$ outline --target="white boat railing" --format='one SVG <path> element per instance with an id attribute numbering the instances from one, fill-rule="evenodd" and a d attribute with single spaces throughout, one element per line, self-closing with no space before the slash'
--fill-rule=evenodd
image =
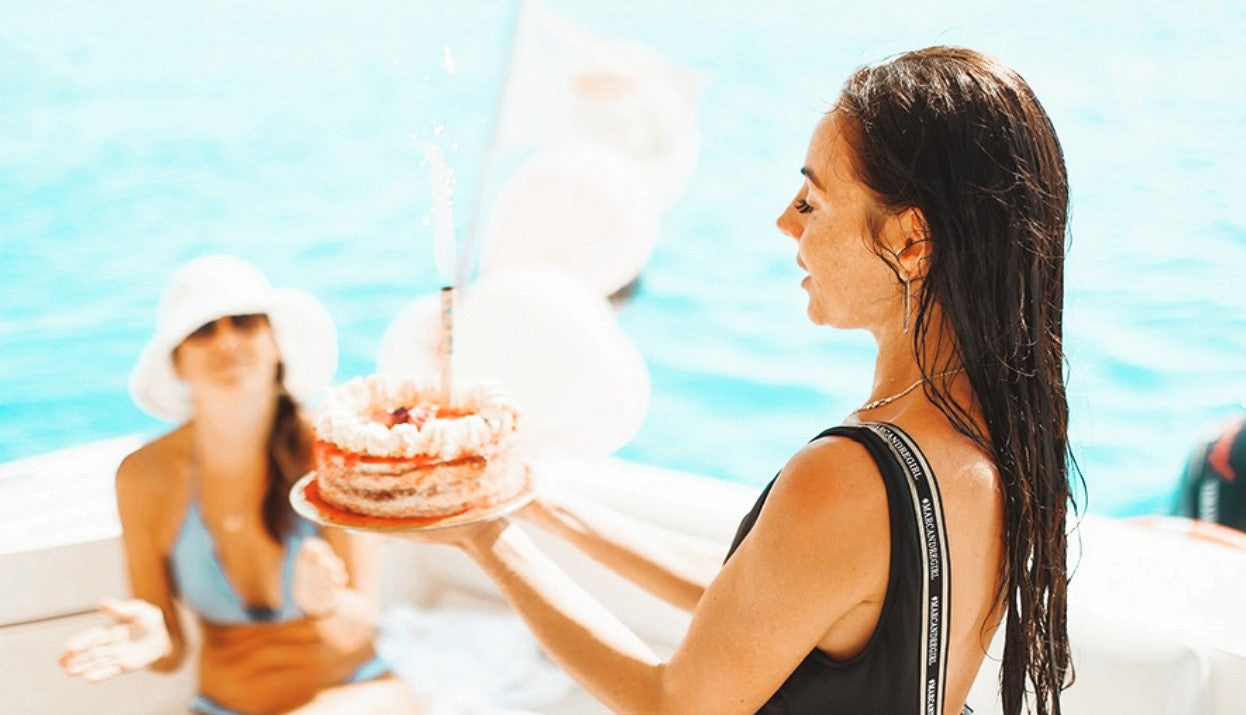
<path id="1" fill-rule="evenodd" d="M 1239 605 L 1246 590 L 1246 551 L 1095 515 L 1088 515 L 1072 540 L 1081 556 L 1069 590 L 1069 625 L 1079 680 L 1064 697 L 1067 713 L 1150 713 L 1166 715 L 1237 713 L 1246 698 L 1246 610 Z M 0 592 L 0 712 L 79 712 L 82 708 L 119 713 L 153 713 L 184 706 L 191 686 L 188 668 L 174 678 L 140 673 L 100 685 L 85 685 L 61 675 L 54 664 L 65 636 L 98 616 L 87 615 L 103 596 L 125 596 L 124 570 L 112 486 L 116 466 L 142 439 L 135 434 L 0 465 L 0 569 L 6 585 Z M 713 540 L 725 547 L 757 493 L 750 487 L 611 458 L 586 460 L 566 456 L 546 458 L 541 465 L 543 488 L 569 489 L 681 535 Z M 495 589 L 462 555 L 448 548 L 395 543 L 388 545 L 383 601 L 390 607 L 467 603 L 496 613 L 506 610 Z M 687 627 L 687 615 L 655 599 L 561 543 L 534 534 L 583 586 L 661 652 L 670 652 Z M 999 712 L 995 691 L 1001 642 L 998 637 L 969 697 L 977 714 Z M 592 707 L 580 692 L 576 705 L 556 704 L 538 710 L 545 713 L 581 713 Z"/>

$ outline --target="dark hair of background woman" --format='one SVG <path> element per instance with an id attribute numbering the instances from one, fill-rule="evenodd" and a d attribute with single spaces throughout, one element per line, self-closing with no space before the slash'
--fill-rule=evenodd
<path id="1" fill-rule="evenodd" d="M 302 417 L 294 400 L 286 390 L 283 382 L 284 366 L 279 363 L 277 369 L 278 402 L 268 443 L 269 462 L 268 467 L 268 484 L 262 509 L 264 525 L 270 536 L 280 544 L 293 524 L 293 512 L 289 499 L 289 492 L 295 482 L 310 470 L 312 461 L 310 429 Z"/>
<path id="2" fill-rule="evenodd" d="M 945 345 L 933 358 L 917 349 L 918 365 L 925 376 L 944 372 L 958 356 L 980 405 L 987 432 L 982 435 L 966 407 L 950 397 L 946 383 L 927 383 L 926 393 L 953 425 L 993 456 L 1004 489 L 1005 559 L 1000 585 L 1008 607 L 1000 681 L 1005 715 L 1020 714 L 1029 678 L 1039 715 L 1060 714 L 1059 693 L 1073 677 L 1066 623 L 1066 506 L 1071 500 L 1069 455 L 1062 345 L 1063 260 L 1068 210 L 1068 185 L 1063 153 L 1050 120 L 1025 81 L 1017 73 L 976 51 L 935 46 L 862 68 L 848 79 L 835 110 L 846 116 L 858 176 L 880 199 L 885 210 L 922 209 L 934 250 L 913 322 L 913 345 Z M 937 303 L 955 338 L 947 341 L 929 313 Z"/>

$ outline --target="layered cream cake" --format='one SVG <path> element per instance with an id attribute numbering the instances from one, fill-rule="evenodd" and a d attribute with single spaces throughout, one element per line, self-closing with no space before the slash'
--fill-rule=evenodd
<path id="1" fill-rule="evenodd" d="M 488 384 L 456 385 L 452 405 L 440 405 L 439 387 L 429 381 L 378 375 L 354 379 L 328 390 L 314 421 L 314 454 L 316 478 L 322 499 L 336 507 L 362 515 L 401 518 L 432 518 L 449 516 L 507 501 L 527 488 L 526 470 L 516 440 L 517 410 L 502 390 Z"/>

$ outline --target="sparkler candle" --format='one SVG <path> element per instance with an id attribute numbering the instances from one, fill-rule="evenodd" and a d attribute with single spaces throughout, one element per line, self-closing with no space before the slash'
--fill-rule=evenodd
<path id="1" fill-rule="evenodd" d="M 440 351 L 441 405 L 449 408 L 452 404 L 453 313 L 455 297 L 456 245 L 452 203 L 454 184 L 453 171 L 446 166 L 440 147 L 434 144 L 426 150 L 426 162 L 429 168 L 433 194 L 434 246 L 436 268 L 441 286 L 441 328 Z"/>

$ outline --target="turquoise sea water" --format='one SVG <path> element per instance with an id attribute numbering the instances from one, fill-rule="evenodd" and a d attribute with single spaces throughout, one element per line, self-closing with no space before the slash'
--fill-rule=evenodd
<path id="1" fill-rule="evenodd" d="M 655 386 L 648 419 L 622 456 L 754 484 L 765 481 L 802 442 L 861 403 L 867 395 L 874 351 L 868 337 L 808 325 L 792 245 L 773 228 L 773 219 L 795 189 L 809 131 L 851 69 L 898 51 L 933 44 L 962 44 L 995 54 L 1027 76 L 1055 121 L 1067 153 L 1074 201 L 1065 319 L 1073 437 L 1094 512 L 1123 515 L 1163 510 L 1188 446 L 1246 399 L 1246 223 L 1241 214 L 1246 158 L 1246 66 L 1241 62 L 1246 6 L 1230 1 L 1177 8 L 1166 3 L 825 3 L 728 4 L 674 0 L 639 12 L 635 3 L 560 1 L 546 5 L 592 31 L 642 42 L 702 75 L 700 162 L 687 192 L 662 217 L 661 237 L 637 296 L 620 318 L 647 358 Z M 340 326 L 342 355 L 338 378 L 369 372 L 380 333 L 409 300 L 436 287 L 429 232 L 427 175 L 412 139 L 445 124 L 461 191 L 478 187 L 517 8 L 509 3 L 365 2 L 174 2 L 108 3 L 7 2 L 0 36 L 0 461 L 103 437 L 164 428 L 135 409 L 124 392 L 127 374 L 153 323 L 156 297 L 176 265 L 201 252 L 232 252 L 258 263 L 278 285 L 300 286 L 320 296 Z M 452 48 L 460 69 L 452 79 L 437 71 L 445 44 Z"/>

